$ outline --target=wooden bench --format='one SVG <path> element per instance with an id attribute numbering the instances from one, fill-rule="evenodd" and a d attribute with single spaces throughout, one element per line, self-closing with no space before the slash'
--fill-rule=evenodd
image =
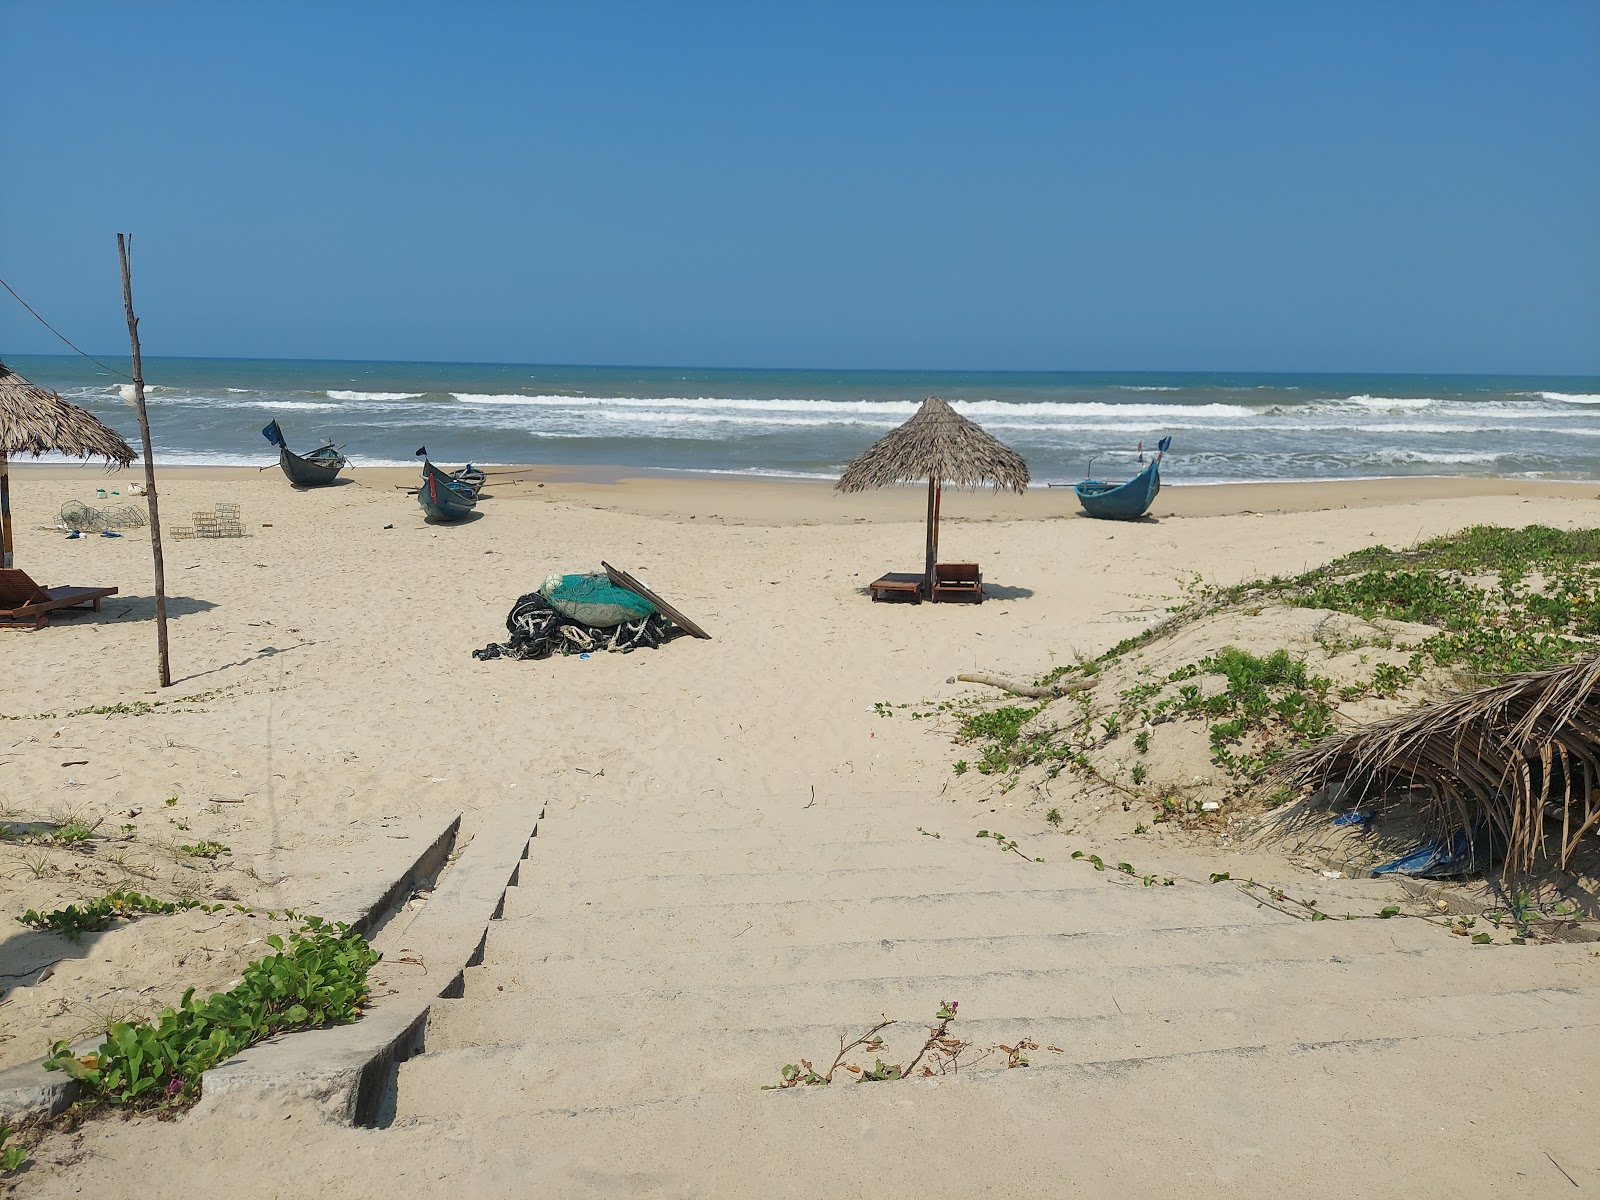
<path id="1" fill-rule="evenodd" d="M 921 603 L 926 578 L 922 573 L 891 572 L 884 575 L 869 585 L 869 591 L 874 602 L 888 597 L 908 598 L 914 603 Z"/>
<path id="2" fill-rule="evenodd" d="M 40 629 L 48 625 L 51 612 L 90 606 L 96 612 L 100 611 L 102 600 L 118 593 L 117 587 L 68 587 L 42 588 L 22 570 L 14 568 L 0 569 L 0 628 Z"/>
<path id="3" fill-rule="evenodd" d="M 938 564 L 935 568 L 931 599 L 936 602 L 957 601 L 981 603 L 983 599 L 982 575 L 978 564 L 970 563 Z"/>

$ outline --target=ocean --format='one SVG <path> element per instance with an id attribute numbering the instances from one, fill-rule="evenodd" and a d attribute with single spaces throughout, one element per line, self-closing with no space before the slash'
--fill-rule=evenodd
<path id="1" fill-rule="evenodd" d="M 422 444 L 440 463 L 603 465 L 666 471 L 823 479 L 836 477 L 844 464 L 935 393 L 1025 456 L 1037 485 L 1131 474 L 1143 445 L 1172 436 L 1163 479 L 1181 484 L 1427 475 L 1486 475 L 1600 481 L 1600 377 L 1161 373 L 855 371 L 646 368 L 391 362 L 146 358 L 144 368 L 157 463 L 266 466 L 276 457 L 259 430 L 276 417 L 293 449 L 311 449 L 325 437 L 344 447 L 354 466 L 410 464 Z M 137 446 L 137 429 L 126 381 L 77 356 L 14 356 L 9 366 L 100 416 Z"/>

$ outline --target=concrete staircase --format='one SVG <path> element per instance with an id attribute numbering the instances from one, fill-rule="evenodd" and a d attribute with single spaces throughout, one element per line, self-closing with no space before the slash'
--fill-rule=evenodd
<path id="1" fill-rule="evenodd" d="M 1600 1066 L 1600 979 L 1592 947 L 1475 947 L 1419 920 L 1297 922 L 1230 887 L 1183 881 L 1164 887 L 1071 860 L 1032 863 L 973 836 L 977 825 L 909 796 L 849 810 L 771 798 L 662 811 L 620 803 L 567 810 L 552 802 L 462 997 L 435 1005 L 424 1053 L 401 1067 L 393 1130 L 413 1130 L 456 1164 L 454 1183 L 508 1194 L 540 1183 L 554 1195 L 852 1195 L 891 1180 L 922 1196 L 1231 1194 L 1232 1189 L 1320 1195 L 1334 1179 L 1374 1196 L 1417 1186 L 1406 1159 L 1417 1138 L 1429 1139 L 1427 1193 L 1468 1195 L 1515 1180 L 1566 1183 L 1543 1156 L 1600 1169 L 1593 1145 L 1594 1093 L 1573 1104 L 1572 1087 Z M 956 1068 L 931 1078 L 863 1085 L 842 1068 L 831 1087 L 762 1090 L 804 1058 L 826 1071 L 841 1043 L 888 1018 L 884 1050 L 846 1057 L 861 1066 L 912 1059 L 944 999 L 961 1003 L 951 1033 L 973 1043 Z M 1024 1070 L 992 1047 L 1035 1041 Z M 1496 1167 L 1483 1167 L 1481 1141 L 1494 1130 Z"/>

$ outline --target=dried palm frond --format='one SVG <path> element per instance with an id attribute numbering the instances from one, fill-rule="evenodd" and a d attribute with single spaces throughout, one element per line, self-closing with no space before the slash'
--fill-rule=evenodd
<path id="1" fill-rule="evenodd" d="M 1558 866 L 1566 868 L 1583 837 L 1600 825 L 1600 655 L 1566 666 L 1511 676 L 1503 682 L 1336 736 L 1286 759 L 1275 774 L 1290 785 L 1323 786 L 1341 781 L 1381 807 L 1399 794 L 1417 788 L 1426 794 L 1425 806 L 1442 833 L 1469 832 L 1486 819 L 1506 849 L 1507 868 L 1530 871 L 1547 852 L 1548 835 L 1559 825 Z"/>
<path id="2" fill-rule="evenodd" d="M 0 362 L 0 457 L 30 454 L 35 457 L 50 452 L 81 458 L 97 457 L 125 467 L 133 461 L 135 453 L 125 440 L 87 411 L 69 403 L 56 394 L 34 385 Z"/>
<path id="3" fill-rule="evenodd" d="M 848 465 L 835 487 L 840 492 L 857 492 L 897 484 L 934 480 L 947 487 L 974 488 L 986 485 L 1025 493 L 1030 475 L 1022 457 L 968 419 L 955 412 L 943 399 L 931 395 L 908 421 L 882 437 Z"/>

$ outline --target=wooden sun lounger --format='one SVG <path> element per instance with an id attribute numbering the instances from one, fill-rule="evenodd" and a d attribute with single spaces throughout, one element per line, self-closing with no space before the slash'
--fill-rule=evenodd
<path id="1" fill-rule="evenodd" d="M 955 564 L 936 564 L 931 598 L 936 602 L 949 601 L 965 601 L 979 604 L 983 601 L 982 575 L 978 564 L 970 563 Z"/>
<path id="2" fill-rule="evenodd" d="M 98 613 L 104 598 L 117 594 L 116 587 L 68 587 L 42 588 L 21 569 L 0 569 L 0 628 L 23 628 L 36 630 L 47 626 L 51 612 L 88 606 Z"/>
<path id="3" fill-rule="evenodd" d="M 923 597 L 923 587 L 926 580 L 922 573 L 889 572 L 867 586 L 874 602 L 889 596 L 900 598 L 907 597 L 914 603 L 920 603 Z"/>

